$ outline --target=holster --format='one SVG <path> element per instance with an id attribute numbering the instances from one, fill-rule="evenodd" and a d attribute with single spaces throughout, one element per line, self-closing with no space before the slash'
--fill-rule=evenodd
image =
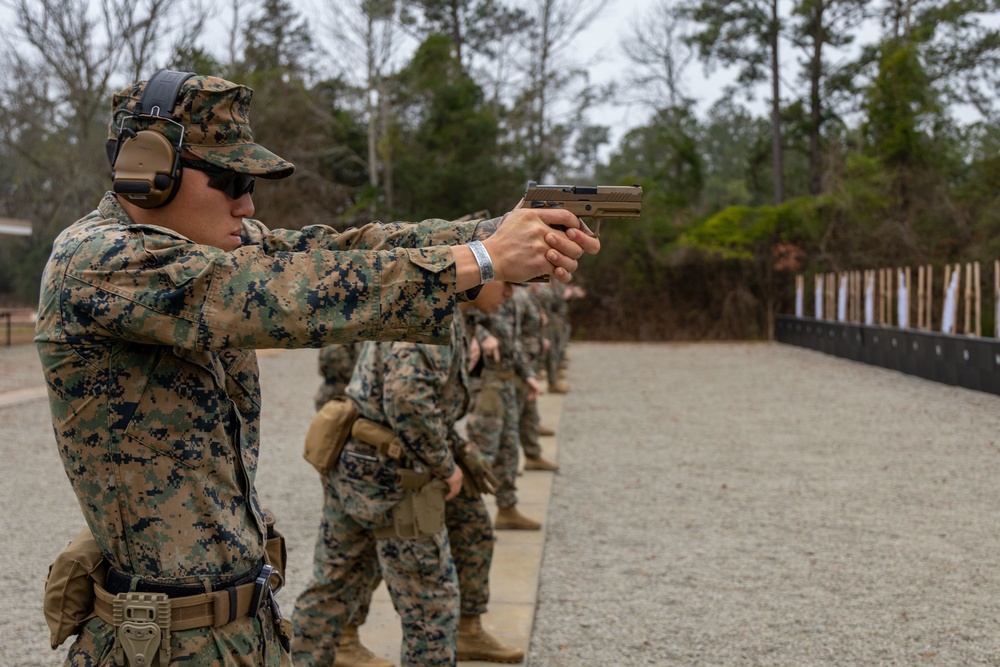
<path id="1" fill-rule="evenodd" d="M 349 398 L 341 396 L 330 400 L 319 410 L 310 425 L 306 435 L 303 457 L 321 474 L 325 474 L 334 468 L 344 446 L 359 415 L 357 408 Z"/>
<path id="2" fill-rule="evenodd" d="M 445 528 L 445 497 L 448 485 L 442 480 L 434 479 L 417 488 L 407 488 L 402 500 L 394 506 L 391 525 L 378 528 L 374 531 L 376 538 L 404 538 L 411 539 L 438 534 Z"/>
<path id="3" fill-rule="evenodd" d="M 115 662 L 118 667 L 169 667 L 170 660 L 171 600 L 167 595 L 160 593 L 141 593 L 132 592 L 119 594 L 113 601 L 112 623 L 115 628 L 115 640 L 114 652 Z"/>
<path id="4" fill-rule="evenodd" d="M 360 417 L 353 424 L 351 435 L 360 441 L 374 447 L 380 453 L 393 460 L 398 460 L 403 454 L 403 442 L 393 430 L 376 422 Z"/>
<path id="5" fill-rule="evenodd" d="M 475 497 L 482 495 L 483 491 L 473 478 L 472 473 L 468 466 L 462 461 L 456 459 L 456 463 L 463 473 L 462 486 L 463 490 L 468 496 Z"/>
<path id="6" fill-rule="evenodd" d="M 285 574 L 287 562 L 287 553 L 285 539 L 282 533 L 275 528 L 276 518 L 270 510 L 264 509 L 266 529 L 265 556 L 266 562 L 277 570 L 283 581 L 285 578 Z"/>

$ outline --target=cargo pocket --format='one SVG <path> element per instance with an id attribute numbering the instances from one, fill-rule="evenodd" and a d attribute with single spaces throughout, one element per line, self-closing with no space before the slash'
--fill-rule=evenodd
<path id="1" fill-rule="evenodd" d="M 502 383 L 498 380 L 491 379 L 483 382 L 481 389 L 476 397 L 474 409 L 476 413 L 485 416 L 498 416 L 503 414 Z"/>
<path id="2" fill-rule="evenodd" d="M 345 513 L 367 528 L 372 529 L 392 523 L 392 508 L 402 500 L 404 493 L 395 483 L 398 465 L 391 461 L 384 461 L 374 453 L 374 449 L 349 445 L 341 453 L 339 464 L 333 472 L 333 489 L 340 499 Z M 369 455 L 366 450 L 373 452 Z"/>

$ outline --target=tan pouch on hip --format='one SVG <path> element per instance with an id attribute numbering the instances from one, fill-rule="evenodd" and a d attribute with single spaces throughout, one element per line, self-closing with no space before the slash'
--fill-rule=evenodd
<path id="1" fill-rule="evenodd" d="M 312 421 L 307 432 L 303 457 L 321 474 L 325 474 L 334 468 L 339 458 L 344 445 L 351 433 L 352 426 L 360 414 L 353 402 L 348 397 L 334 397 L 321 408 Z"/>
<path id="2" fill-rule="evenodd" d="M 94 615 L 94 584 L 103 585 L 107 575 L 107 564 L 89 528 L 85 528 L 57 556 L 50 566 L 44 589 L 43 608 L 45 619 L 50 631 L 50 643 L 54 650 L 68 638 L 79 633 L 84 623 Z"/>

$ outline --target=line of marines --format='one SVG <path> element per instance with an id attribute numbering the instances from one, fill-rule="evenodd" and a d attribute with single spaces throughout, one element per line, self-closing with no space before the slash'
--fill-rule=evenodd
<path id="1" fill-rule="evenodd" d="M 557 283 L 514 284 L 488 283 L 474 301 L 461 305 L 462 315 L 454 319 L 449 346 L 404 343 L 361 343 L 326 346 L 319 351 L 319 370 L 323 379 L 315 397 L 318 420 L 346 395 L 367 430 L 354 428 L 332 469 L 323 473 L 324 505 L 310 581 L 294 607 L 292 651 L 296 666 L 391 667 L 393 663 L 377 656 L 361 642 L 359 628 L 366 620 L 374 591 L 383 579 L 402 624 L 402 665 L 453 665 L 458 659 L 516 663 L 524 658 L 522 649 L 504 645 L 484 628 L 481 617 L 487 612 L 495 530 L 538 530 L 542 525 L 518 512 L 516 481 L 521 450 L 525 455 L 524 470 L 557 471 L 559 466 L 543 458 L 538 436 L 555 434 L 540 424 L 537 399 L 541 386 L 538 375 L 548 375 L 550 392 L 565 393 L 568 389 L 562 375 L 568 329 L 564 302 L 574 293 Z M 400 522 L 399 508 L 432 487 L 444 498 L 441 520 L 424 527 Z M 494 493 L 498 514 L 491 520 L 482 493 Z M 394 481 L 413 478 L 421 487 L 401 490 Z M 385 444 L 395 441 L 401 444 L 397 452 Z M 371 437 L 375 425 L 386 430 Z"/>

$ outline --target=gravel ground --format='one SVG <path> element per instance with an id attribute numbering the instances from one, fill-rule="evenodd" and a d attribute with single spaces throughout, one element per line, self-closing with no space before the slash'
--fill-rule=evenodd
<path id="1" fill-rule="evenodd" d="M 537 611 L 528 664 L 536 667 L 611 665 L 752 666 L 1000 665 L 1000 536 L 997 528 L 1000 397 L 947 386 L 789 346 L 775 344 L 573 345 L 569 393 L 560 423 L 559 473 L 551 500 Z"/>
<path id="2" fill-rule="evenodd" d="M 1000 533 L 997 529 L 1000 397 L 946 386 L 788 346 L 773 344 L 575 344 L 571 347 L 570 384 L 560 425 L 559 464 L 550 507 L 536 619 L 528 662 L 533 667 L 631 666 L 1000 665 Z M 49 561 L 83 524 L 53 445 L 45 400 L 34 400 L 0 408 L 0 495 L 3 568 L 0 583 L 11 599 L 0 621 L 0 667 L 47 667 L 61 665 L 65 650 L 51 651 L 39 605 L 42 585 Z M 259 489 L 266 505 L 274 509 L 289 540 L 290 578 L 279 598 L 288 611 L 308 574 L 322 494 L 316 475 L 300 457 L 302 438 L 313 412 L 311 396 L 317 382 L 314 350 L 261 354 L 265 408 Z M 0 392 L 36 387 L 42 381 L 32 346 L 0 349 Z"/>

